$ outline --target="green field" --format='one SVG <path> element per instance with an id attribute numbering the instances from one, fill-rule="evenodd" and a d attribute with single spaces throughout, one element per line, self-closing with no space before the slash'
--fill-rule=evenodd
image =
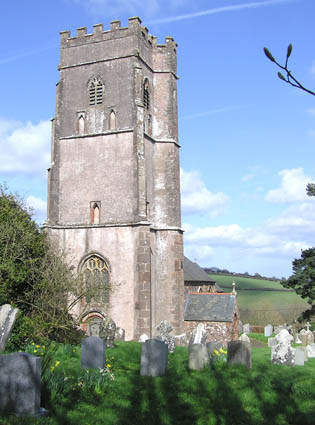
<path id="1" fill-rule="evenodd" d="M 236 284 L 236 289 L 238 296 L 238 304 L 242 323 L 250 323 L 254 325 L 265 325 L 268 323 L 275 325 L 286 323 L 290 323 L 296 319 L 300 313 L 308 308 L 308 304 L 299 296 L 294 292 L 286 290 L 279 282 L 266 280 L 226 275 L 210 274 L 211 278 L 215 280 L 222 288 L 224 292 L 229 292 L 232 287 L 233 279 Z M 274 289 L 274 291 L 269 290 Z"/>

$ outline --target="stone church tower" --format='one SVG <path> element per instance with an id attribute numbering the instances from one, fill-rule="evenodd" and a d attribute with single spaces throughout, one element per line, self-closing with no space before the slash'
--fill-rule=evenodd
<path id="1" fill-rule="evenodd" d="M 104 31 L 102 25 L 95 25 L 92 34 L 86 34 L 86 28 L 78 28 L 76 37 L 71 37 L 69 30 L 61 33 L 60 81 L 57 85 L 56 115 L 53 121 L 51 159 L 48 188 L 48 216 L 45 228 L 52 239 L 66 252 L 69 264 L 78 272 L 83 272 L 86 286 L 101 285 L 101 290 L 92 299 L 84 299 L 76 311 L 85 329 L 92 319 L 109 317 L 115 321 L 116 325 L 125 329 L 127 340 L 136 339 L 143 333 L 154 336 L 157 324 L 164 319 L 168 320 L 177 334 L 183 332 L 184 285 L 183 270 L 183 239 L 181 221 L 177 102 L 176 43 L 168 36 L 164 45 L 157 44 L 157 38 L 150 35 L 137 16 L 128 20 L 128 27 L 120 27 L 120 21 L 111 22 L 110 30 Z"/>

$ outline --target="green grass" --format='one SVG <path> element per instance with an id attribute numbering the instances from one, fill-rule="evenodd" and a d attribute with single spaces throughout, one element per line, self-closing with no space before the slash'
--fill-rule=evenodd
<path id="1" fill-rule="evenodd" d="M 31 418 L 16 418 L 12 416 L 3 416 L 0 420 L 1 425 L 25 424 L 30 425 L 81 425 L 96 425 L 100 424 L 131 425 L 260 425 L 266 424 L 287 425 L 310 425 L 314 423 L 315 407 L 315 359 L 311 359 L 302 367 L 277 366 L 270 363 L 270 348 L 252 348 L 253 368 L 249 370 L 242 366 L 218 364 L 200 371 L 189 371 L 188 366 L 188 355 L 187 348 L 177 347 L 174 354 L 169 354 L 169 367 L 166 377 L 140 377 L 140 357 L 141 347 L 138 342 L 119 343 L 107 352 L 115 376 L 115 380 L 105 379 L 103 383 L 98 382 L 98 371 L 90 372 L 94 377 L 89 381 L 83 377 L 80 368 L 80 353 L 78 348 L 59 346 L 51 362 L 51 366 L 61 363 L 49 374 L 46 403 L 51 417 L 37 419 Z M 83 385 L 73 385 L 80 378 Z"/>
<path id="2" fill-rule="evenodd" d="M 303 311 L 310 307 L 305 300 L 304 300 L 294 292 L 286 291 L 278 291 L 262 290 L 265 288 L 280 290 L 284 289 L 279 282 L 235 276 L 210 274 L 210 276 L 221 286 L 225 286 L 232 289 L 232 285 L 233 279 L 236 283 L 236 289 L 238 296 L 238 305 L 240 312 L 241 321 L 244 323 L 250 323 L 254 325 L 265 325 L 268 323 L 275 325 L 293 322 L 299 315 Z M 226 288 L 222 288 L 226 292 L 230 291 Z M 255 289 L 251 291 L 247 289 Z"/>

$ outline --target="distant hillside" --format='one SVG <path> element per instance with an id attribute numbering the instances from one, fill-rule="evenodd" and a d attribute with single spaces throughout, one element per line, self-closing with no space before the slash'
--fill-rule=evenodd
<path id="1" fill-rule="evenodd" d="M 209 276 L 218 283 L 221 288 L 226 292 L 232 291 L 232 282 L 235 281 L 237 294 L 238 304 L 242 323 L 249 323 L 257 325 L 266 325 L 268 322 L 274 325 L 286 323 L 290 323 L 296 319 L 302 311 L 306 310 L 310 306 L 304 300 L 293 291 L 283 288 L 279 281 L 273 281 L 269 279 L 261 279 L 228 274 L 228 275 L 210 273 Z"/>
<path id="2" fill-rule="evenodd" d="M 244 277 L 256 279 L 261 279 L 273 281 L 280 281 L 281 279 L 274 276 L 272 277 L 267 277 L 263 276 L 258 273 L 253 274 L 255 275 L 250 275 L 248 272 L 242 273 L 231 272 L 226 269 L 220 269 L 216 267 L 212 267 L 208 268 L 207 267 L 203 269 L 209 274 L 221 274 L 225 275 L 234 276 Z"/>

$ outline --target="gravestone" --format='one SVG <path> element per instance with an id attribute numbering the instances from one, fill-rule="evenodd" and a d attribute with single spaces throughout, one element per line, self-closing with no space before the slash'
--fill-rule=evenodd
<path id="1" fill-rule="evenodd" d="M 206 340 L 206 331 L 205 326 L 203 323 L 199 323 L 196 329 L 194 329 L 191 333 L 189 342 L 189 346 L 193 345 L 194 344 L 205 344 Z"/>
<path id="2" fill-rule="evenodd" d="M 115 340 L 118 341 L 125 341 L 125 330 L 123 328 L 117 327 L 115 333 Z"/>
<path id="3" fill-rule="evenodd" d="M 5 348 L 11 334 L 16 318 L 17 314 L 19 310 L 17 308 L 13 308 L 11 305 L 7 304 L 0 306 L 0 352 L 4 351 Z"/>
<path id="4" fill-rule="evenodd" d="M 157 339 L 148 339 L 142 344 L 141 359 L 140 376 L 151 376 L 153 377 L 158 376 L 164 376 L 166 373 L 168 365 L 168 348 L 166 344 L 162 341 Z"/>
<path id="5" fill-rule="evenodd" d="M 237 340 L 235 341 L 230 341 L 228 342 L 227 351 L 227 360 L 228 364 L 241 364 L 245 366 L 250 369 L 251 369 L 252 365 L 251 352 L 251 345 L 247 342 Z"/>
<path id="6" fill-rule="evenodd" d="M 243 333 L 239 338 L 240 341 L 244 341 L 245 342 L 250 343 L 250 339 L 247 334 Z"/>
<path id="7" fill-rule="evenodd" d="M 306 325 L 307 329 L 302 329 L 299 334 L 299 339 L 300 339 L 303 346 L 306 346 L 310 344 L 314 343 L 314 336 L 312 331 L 310 331 L 310 326 L 309 321 Z"/>
<path id="8" fill-rule="evenodd" d="M 297 348 L 301 351 L 303 351 L 304 355 L 304 360 L 305 362 L 308 361 L 308 352 L 307 347 L 301 346 L 296 348 L 297 350 Z"/>
<path id="9" fill-rule="evenodd" d="M 295 361 L 295 349 L 291 347 L 291 343 L 293 340 L 293 336 L 289 333 L 287 329 L 282 329 L 275 337 L 277 344 L 272 349 L 271 355 L 271 359 L 272 363 L 280 365 L 284 365 L 293 366 Z"/>
<path id="10" fill-rule="evenodd" d="M 265 326 L 264 331 L 264 336 L 267 337 L 271 337 L 273 333 L 273 326 L 270 324 L 269 324 Z"/>
<path id="11" fill-rule="evenodd" d="M 0 355 L 0 411 L 23 415 L 30 415 L 35 416 L 40 415 L 40 394 L 41 372 L 41 358 L 27 353 L 12 353 L 14 354 Z"/>
<path id="12" fill-rule="evenodd" d="M 208 356 L 210 361 L 210 364 L 215 363 L 219 358 L 219 354 L 218 356 L 215 352 L 215 349 L 218 353 L 220 349 L 223 348 L 223 344 L 221 342 L 215 341 L 213 342 L 208 342 L 206 345 L 206 347 L 208 352 Z"/>
<path id="13" fill-rule="evenodd" d="M 301 347 L 297 347 L 295 350 L 295 358 L 294 365 L 297 366 L 304 366 L 305 359 L 305 355 L 303 349 L 302 351 Z"/>
<path id="14" fill-rule="evenodd" d="M 172 327 L 167 320 L 164 320 L 160 322 L 160 323 L 156 328 L 159 333 L 159 335 L 155 338 L 159 339 L 167 344 L 169 353 L 173 353 L 175 350 L 175 337 L 170 334 L 173 329 Z"/>
<path id="15" fill-rule="evenodd" d="M 196 370 L 202 370 L 205 366 L 209 364 L 209 358 L 208 351 L 206 346 L 200 343 L 196 343 L 189 346 L 189 369 Z"/>
<path id="16" fill-rule="evenodd" d="M 315 358 L 315 344 L 313 343 L 306 346 L 306 347 L 308 358 Z"/>
<path id="17" fill-rule="evenodd" d="M 251 333 L 251 327 L 249 323 L 248 323 L 244 325 L 243 326 L 243 333 L 247 334 L 250 333 Z"/>
<path id="18" fill-rule="evenodd" d="M 95 316 L 88 321 L 88 336 L 92 336 L 99 337 L 104 339 L 107 347 L 111 347 L 114 345 L 116 326 L 115 322 L 109 317 L 105 315 L 105 318 L 101 318 L 97 316 Z"/>
<path id="19" fill-rule="evenodd" d="M 277 341 L 276 338 L 268 338 L 268 347 L 275 347 L 277 345 Z"/>
<path id="20" fill-rule="evenodd" d="M 83 339 L 81 345 L 81 368 L 85 369 L 92 368 L 105 368 L 105 352 L 106 348 L 105 340 L 96 336 L 90 336 Z"/>
<path id="21" fill-rule="evenodd" d="M 149 339 L 148 335 L 144 333 L 145 334 L 142 334 L 139 338 L 139 342 L 142 343 L 143 343 Z"/>

